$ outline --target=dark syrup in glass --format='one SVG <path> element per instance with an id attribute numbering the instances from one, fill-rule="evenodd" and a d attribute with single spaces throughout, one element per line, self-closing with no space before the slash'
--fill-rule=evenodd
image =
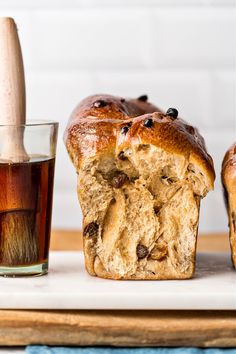
<path id="1" fill-rule="evenodd" d="M 28 162 L 22 163 L 0 163 L 0 266 L 26 266 L 48 262 L 48 257 L 50 237 L 52 208 L 53 188 L 55 159 L 49 159 L 41 157 L 33 158 Z"/>

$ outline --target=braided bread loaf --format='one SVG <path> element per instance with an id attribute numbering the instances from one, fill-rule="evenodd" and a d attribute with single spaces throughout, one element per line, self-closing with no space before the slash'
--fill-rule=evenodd
<path id="1" fill-rule="evenodd" d="M 132 100 L 106 95 L 96 95 L 87 98 L 74 110 L 68 124 L 64 137 L 67 149 L 78 175 L 78 195 L 83 214 L 84 249 L 86 268 L 91 275 L 115 279 L 182 279 L 192 277 L 194 270 L 200 201 L 213 187 L 215 175 L 211 157 L 207 154 L 204 141 L 196 129 L 177 117 L 178 111 L 170 108 L 165 115 L 156 107 L 148 102 L 145 95 Z"/>
<path id="2" fill-rule="evenodd" d="M 230 230 L 229 235 L 232 254 L 232 259 L 234 267 L 236 268 L 236 142 L 231 147 L 226 153 L 222 165 L 222 182 L 224 187 L 225 197 L 226 206 L 228 211 L 229 225 Z"/>

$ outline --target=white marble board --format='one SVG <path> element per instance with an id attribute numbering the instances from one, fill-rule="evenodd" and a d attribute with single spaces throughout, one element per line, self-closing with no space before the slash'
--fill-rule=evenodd
<path id="1" fill-rule="evenodd" d="M 50 252 L 50 271 L 47 276 L 23 278 L 0 278 L 0 309 L 7 309 L 179 309 L 236 310 L 236 273 L 231 264 L 230 255 L 224 253 L 218 254 L 202 253 L 197 256 L 197 268 L 195 277 L 191 280 L 169 281 L 117 281 L 101 279 L 89 276 L 84 269 L 82 252 Z"/>

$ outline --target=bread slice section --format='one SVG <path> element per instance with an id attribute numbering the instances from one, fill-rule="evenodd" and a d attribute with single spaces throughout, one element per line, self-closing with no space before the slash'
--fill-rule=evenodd
<path id="1" fill-rule="evenodd" d="M 113 279 L 183 279 L 190 278 L 194 273 L 196 244 L 199 214 L 200 198 L 206 194 L 206 187 L 204 179 L 197 167 L 182 156 L 171 154 L 150 144 L 137 144 L 122 153 L 122 160 L 117 156 L 102 157 L 93 159 L 83 166 L 78 177 L 78 194 L 84 217 L 84 236 L 85 258 L 87 269 L 90 274 Z"/>

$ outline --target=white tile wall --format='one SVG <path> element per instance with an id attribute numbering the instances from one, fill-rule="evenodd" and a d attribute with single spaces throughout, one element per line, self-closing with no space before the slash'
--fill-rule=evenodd
<path id="1" fill-rule="evenodd" d="M 59 120 L 60 124 L 57 159 L 55 189 L 53 223 L 55 227 L 77 228 L 81 227 L 81 213 L 76 194 L 76 175 L 65 150 L 62 140 L 62 135 L 68 118 L 75 105 L 84 97 L 93 93 L 104 92 L 134 97 L 144 93 L 149 94 L 151 100 L 164 109 L 173 106 L 177 107 L 181 116 L 199 128 L 215 161 L 217 176 L 215 191 L 209 194 L 202 203 L 200 231 L 220 231 L 227 230 L 227 220 L 223 202 L 219 175 L 221 162 L 225 151 L 236 138 L 236 0 L 40 0 L 0 0 L 0 16 L 13 16 L 17 20 L 24 56 L 26 75 L 28 104 L 27 111 L 28 117 Z"/>
<path id="2" fill-rule="evenodd" d="M 233 67 L 235 63 L 235 48 L 230 39 L 233 39 L 233 34 L 235 31 L 235 12 L 227 8 L 201 8 L 203 7 L 187 8 L 179 8 L 175 9 L 158 9 L 152 10 L 151 23 L 152 58 L 154 67 L 173 68 L 188 68 L 194 70 L 199 69 L 203 69 L 211 71 L 216 69 Z"/>

